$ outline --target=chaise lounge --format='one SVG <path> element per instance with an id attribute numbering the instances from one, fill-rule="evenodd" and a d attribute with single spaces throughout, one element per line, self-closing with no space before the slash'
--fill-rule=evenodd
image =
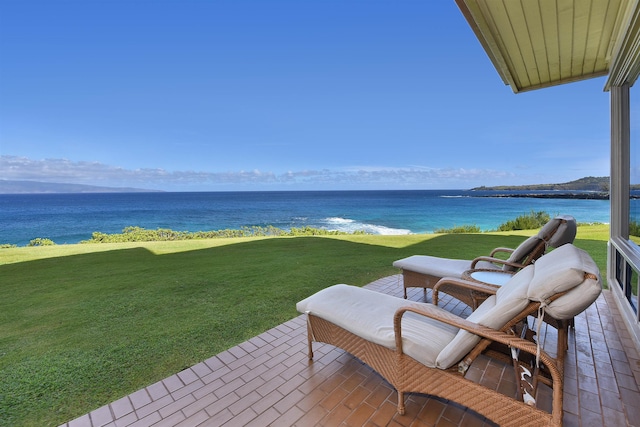
<path id="1" fill-rule="evenodd" d="M 404 292 L 404 298 L 407 299 L 407 288 L 414 287 L 423 287 L 426 302 L 426 288 L 432 288 L 442 277 L 453 277 L 462 278 L 465 272 L 473 269 L 494 271 L 498 270 L 513 273 L 534 262 L 545 253 L 549 247 L 556 248 L 568 243 L 573 243 L 577 229 L 575 217 L 567 215 L 561 215 L 552 219 L 540 229 L 536 235 L 530 237 L 524 241 L 515 249 L 500 247 L 493 250 L 489 256 L 480 256 L 472 260 L 451 259 L 424 255 L 415 255 L 393 262 L 393 266 L 402 269 Z M 452 295 L 474 308 L 475 302 L 472 295 L 463 293 L 459 295 Z M 508 259 L 497 258 L 498 253 L 509 253 Z"/>
<path id="2" fill-rule="evenodd" d="M 312 341 L 324 342 L 341 348 L 359 358 L 383 376 L 398 392 L 398 413 L 405 412 L 404 393 L 424 393 L 457 402 L 504 426 L 562 426 L 563 377 L 555 360 L 534 342 L 514 335 L 531 315 L 538 315 L 539 321 L 546 310 L 559 318 L 571 318 L 588 307 L 601 292 L 601 281 L 598 268 L 586 252 L 568 243 L 541 258 L 535 264 L 525 267 L 479 306 L 466 320 L 432 304 L 415 302 L 347 285 L 335 285 L 320 291 L 297 304 L 297 310 L 307 314 L 308 324 L 309 358 L 313 358 Z M 509 347 L 520 388 L 515 396 L 505 395 L 465 378 L 466 369 L 480 353 L 504 359 L 504 354 L 489 350 L 493 342 Z M 552 388 L 551 412 L 536 407 L 536 391 L 542 383 Z M 461 279 L 452 278 L 447 280 L 453 283 Z"/>

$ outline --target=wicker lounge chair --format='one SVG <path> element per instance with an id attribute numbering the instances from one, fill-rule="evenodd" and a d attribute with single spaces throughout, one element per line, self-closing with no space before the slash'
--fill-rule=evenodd
<path id="1" fill-rule="evenodd" d="M 462 277 L 464 272 L 472 269 L 493 270 L 501 270 L 507 272 L 515 272 L 532 263 L 546 252 L 548 247 L 556 248 L 567 243 L 573 243 L 576 233 L 576 221 L 572 216 L 565 215 L 555 217 L 542 227 L 536 235 L 525 240 L 515 249 L 500 247 L 493 250 L 489 256 L 480 256 L 472 260 L 451 259 L 424 255 L 416 255 L 393 262 L 393 266 L 402 269 L 404 292 L 404 298 L 407 299 L 407 288 L 414 287 L 423 287 L 426 302 L 426 288 L 432 288 L 443 277 Z M 469 293 L 459 295 L 452 295 L 474 308 L 475 302 Z M 509 257 L 505 260 L 495 256 L 500 253 L 508 253 Z"/>
<path id="2" fill-rule="evenodd" d="M 555 250 L 536 263 L 521 270 L 465 320 L 432 304 L 415 302 L 348 285 L 334 285 L 297 303 L 297 310 L 308 315 L 309 358 L 313 358 L 312 341 L 324 342 L 341 348 L 362 360 L 386 379 L 398 392 L 398 413 L 404 414 L 404 393 L 423 393 L 451 400 L 469 408 L 503 426 L 562 426 L 563 377 L 554 359 L 532 341 L 516 337 L 512 332 L 529 316 L 545 310 L 560 318 L 573 317 L 594 302 L 602 289 L 598 268 L 588 254 L 570 244 Z M 482 352 L 492 357 L 503 354 L 489 351 L 491 343 L 499 343 L 512 349 L 516 379 L 521 379 L 518 395 L 508 396 L 463 377 L 465 372 L 474 357 Z M 551 412 L 535 407 L 536 389 L 542 382 L 552 389 Z M 535 359 L 538 352 L 538 363 L 526 364 Z"/>

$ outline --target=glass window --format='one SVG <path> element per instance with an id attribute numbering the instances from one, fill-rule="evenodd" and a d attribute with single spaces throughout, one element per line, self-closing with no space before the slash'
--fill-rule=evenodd
<path id="1" fill-rule="evenodd" d="M 639 278 L 638 271 L 632 267 L 622 255 L 622 254 L 615 250 L 615 278 L 630 306 L 635 313 L 638 314 L 638 288 Z"/>
<path id="2" fill-rule="evenodd" d="M 632 87 L 630 93 L 630 197 L 629 228 L 630 240 L 637 244 L 640 244 L 640 89 Z"/>
<path id="3" fill-rule="evenodd" d="M 634 312 L 638 313 L 638 308 L 637 304 L 638 298 L 638 289 L 639 277 L 638 273 L 635 269 L 631 269 L 629 282 L 625 294 Z"/>

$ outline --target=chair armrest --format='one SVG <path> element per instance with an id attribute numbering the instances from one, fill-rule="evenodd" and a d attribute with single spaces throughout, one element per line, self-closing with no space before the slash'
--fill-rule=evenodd
<path id="1" fill-rule="evenodd" d="M 491 253 L 490 254 L 491 257 L 495 257 L 496 254 L 500 252 L 511 253 L 512 253 L 516 250 L 512 248 L 500 247 L 496 247 L 498 248 L 493 249 Z"/>
<path id="2" fill-rule="evenodd" d="M 438 305 L 438 295 L 439 291 L 446 292 L 446 288 L 452 287 L 455 288 L 460 288 L 472 291 L 474 291 L 490 295 L 494 295 L 497 291 L 498 287 L 497 286 L 485 283 L 477 282 L 451 277 L 446 277 L 439 280 L 433 288 L 432 301 L 434 305 Z"/>
<path id="3" fill-rule="evenodd" d="M 404 313 L 408 311 L 463 329 L 480 337 L 488 340 L 506 345 L 520 350 L 535 356 L 539 350 L 536 343 L 526 340 L 510 334 L 469 321 L 446 311 L 438 310 L 430 306 L 418 307 L 406 306 L 398 309 L 394 316 L 394 329 L 396 344 L 396 349 L 399 355 L 403 353 L 402 346 L 402 338 L 401 323 Z M 561 384 L 562 377 L 555 361 L 542 349 L 540 349 L 540 360 L 548 367 L 554 382 Z"/>
<path id="4" fill-rule="evenodd" d="M 517 269 L 525 268 L 525 265 L 498 258 L 487 256 L 481 256 L 474 259 L 471 264 L 471 269 L 476 269 L 476 266 L 479 261 L 485 261 L 490 262 L 496 264 L 504 265 L 508 265 Z"/>

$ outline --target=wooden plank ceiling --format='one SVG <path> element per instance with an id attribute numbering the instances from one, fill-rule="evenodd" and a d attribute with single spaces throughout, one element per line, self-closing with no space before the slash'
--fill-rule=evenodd
<path id="1" fill-rule="evenodd" d="M 455 0 L 486 51 L 504 82 L 516 93 L 584 79 L 606 75 L 609 71 L 612 56 L 621 30 L 627 23 L 631 0 Z"/>

